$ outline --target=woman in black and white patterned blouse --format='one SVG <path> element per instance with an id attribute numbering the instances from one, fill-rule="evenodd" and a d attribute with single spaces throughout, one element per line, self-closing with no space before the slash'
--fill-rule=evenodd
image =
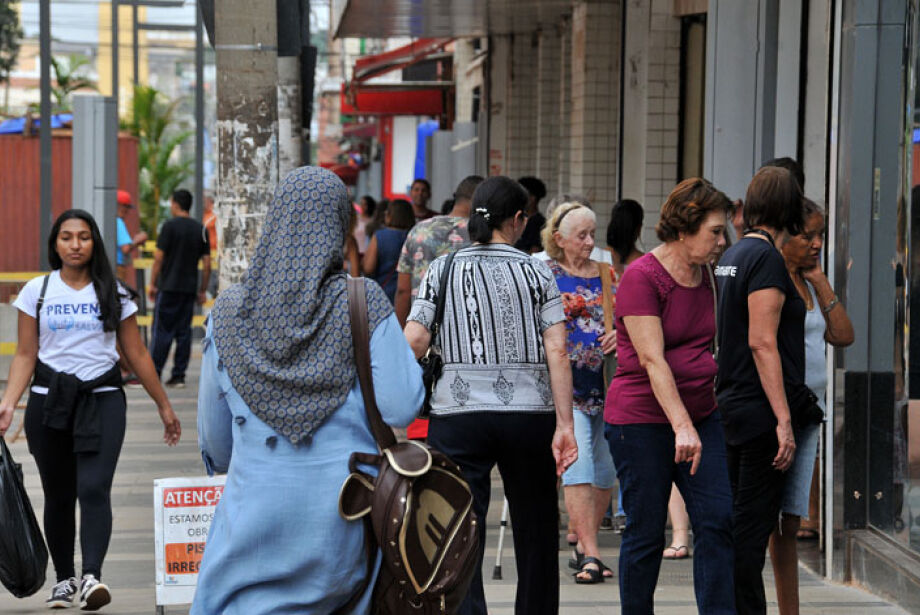
<path id="1" fill-rule="evenodd" d="M 565 317 L 558 287 L 548 265 L 512 247 L 526 224 L 527 191 L 508 177 L 492 177 L 482 182 L 473 195 L 469 231 L 474 244 L 457 252 L 449 272 L 444 272 L 446 255 L 434 260 L 421 284 L 404 331 L 417 357 L 423 355 L 429 347 L 441 276 L 448 275 L 443 320 L 437 342 L 444 358 L 444 371 L 433 392 L 428 442 L 460 465 L 473 493 L 475 513 L 485 520 L 491 490 L 490 473 L 497 463 L 510 507 L 519 582 L 515 610 L 518 615 L 553 614 L 558 613 L 559 580 L 557 551 L 558 523 L 556 479 L 577 457 L 572 414 L 572 378 L 566 346 Z M 467 598 L 459 611 L 463 615 L 486 615 L 480 563 Z"/>

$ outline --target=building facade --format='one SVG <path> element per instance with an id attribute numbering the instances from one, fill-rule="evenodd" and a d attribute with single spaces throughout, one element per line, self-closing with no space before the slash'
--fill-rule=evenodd
<path id="1" fill-rule="evenodd" d="M 911 331 L 911 315 L 920 316 L 920 239 L 920 197 L 912 199 L 912 188 L 920 183 L 920 123 L 917 78 L 920 59 L 920 2 L 913 0 L 534 0 L 479 0 L 461 4 L 440 0 L 390 2 L 393 10 L 382 14 L 372 0 L 333 0 L 333 30 L 338 37 L 454 37 L 455 121 L 471 123 L 477 142 L 470 173 L 541 176 L 550 192 L 583 192 L 597 207 L 599 228 L 605 228 L 611 207 L 619 198 L 634 198 L 645 207 L 644 249 L 657 245 L 653 230 L 660 207 L 674 184 L 686 177 L 704 175 L 731 198 L 742 198 L 749 179 L 765 160 L 785 155 L 800 160 L 806 175 L 805 195 L 827 206 L 828 220 L 825 267 L 856 328 L 856 342 L 847 349 L 828 352 L 829 401 L 821 453 L 822 555 L 811 564 L 831 579 L 861 583 L 912 610 L 920 610 L 920 333 Z"/>

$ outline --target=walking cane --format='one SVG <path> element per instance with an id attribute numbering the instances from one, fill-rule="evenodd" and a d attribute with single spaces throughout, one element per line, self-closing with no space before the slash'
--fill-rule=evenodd
<path id="1" fill-rule="evenodd" d="M 499 538 L 498 543 L 496 559 L 492 577 L 493 580 L 501 580 L 502 576 L 501 563 L 503 546 L 505 531 L 508 524 L 508 503 L 507 498 L 504 498 L 500 524 Z"/>

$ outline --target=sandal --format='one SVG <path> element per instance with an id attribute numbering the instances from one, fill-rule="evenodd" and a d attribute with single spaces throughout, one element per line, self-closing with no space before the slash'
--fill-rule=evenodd
<path id="1" fill-rule="evenodd" d="M 573 548 L 573 554 L 568 563 L 569 568 L 578 571 L 582 569 L 585 558 L 584 553 L 578 551 L 577 548 Z"/>
<path id="2" fill-rule="evenodd" d="M 684 545 L 670 546 L 664 549 L 663 559 L 678 560 L 686 559 L 690 557 L 689 548 Z"/>
<path id="3" fill-rule="evenodd" d="M 797 540 L 816 540 L 819 538 L 819 534 L 817 530 L 806 528 L 802 528 L 797 531 L 796 536 Z"/>
<path id="4" fill-rule="evenodd" d="M 604 577 L 602 571 L 603 564 L 599 559 L 592 557 L 584 557 L 581 569 L 573 574 L 576 584 L 595 584 L 604 582 Z M 591 564 L 596 565 L 597 569 L 587 567 Z M 587 574 L 588 578 L 580 577 L 581 574 Z"/>

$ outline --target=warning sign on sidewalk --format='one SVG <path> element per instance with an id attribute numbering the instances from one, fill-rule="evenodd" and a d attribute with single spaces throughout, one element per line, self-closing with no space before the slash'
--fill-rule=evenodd
<path id="1" fill-rule="evenodd" d="M 188 604 L 192 601 L 207 537 L 216 508 L 222 494 L 226 476 L 215 477 L 175 478 L 156 479 L 154 483 L 156 594 L 156 605 Z"/>

